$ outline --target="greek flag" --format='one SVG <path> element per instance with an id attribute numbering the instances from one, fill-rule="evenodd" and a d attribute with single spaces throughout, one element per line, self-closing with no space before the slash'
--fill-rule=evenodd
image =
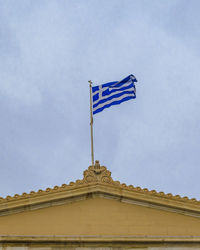
<path id="1" fill-rule="evenodd" d="M 93 103 L 93 114 L 95 114 L 104 110 L 104 109 L 109 107 L 113 105 L 117 105 L 125 101 L 136 98 L 136 91 L 135 84 L 133 83 L 137 82 L 137 80 L 134 75 L 129 75 L 129 76 L 120 81 L 116 81 L 107 83 L 97 86 L 92 87 Z"/>

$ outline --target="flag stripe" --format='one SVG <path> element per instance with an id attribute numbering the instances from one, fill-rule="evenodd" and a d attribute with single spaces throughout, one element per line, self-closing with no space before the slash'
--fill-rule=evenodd
<path id="1" fill-rule="evenodd" d="M 121 97 L 123 95 L 127 94 L 131 95 L 131 94 L 135 95 L 134 91 L 132 90 L 130 91 L 125 91 L 115 94 L 117 93 L 115 93 L 104 98 L 105 99 L 97 100 L 99 101 L 93 104 L 93 109 L 98 106 L 98 105 L 103 104 L 106 102 L 115 98 Z"/>
<path id="2" fill-rule="evenodd" d="M 111 88 L 112 86 L 115 87 L 120 87 L 125 84 L 129 82 L 129 83 L 132 82 L 137 82 L 137 79 L 134 77 L 130 77 L 130 76 L 126 78 L 121 81 L 118 82 L 112 85 Z"/>
<path id="3" fill-rule="evenodd" d="M 102 90 L 107 88 L 108 87 L 112 88 L 113 86 L 113 88 L 117 87 L 121 87 L 123 85 L 125 86 L 126 83 L 131 82 L 137 82 L 137 79 L 132 75 L 131 79 L 130 76 L 126 78 L 121 81 L 117 81 L 111 82 L 104 84 L 100 85 L 102 86 Z M 92 86 L 92 91 L 93 95 L 94 95 L 99 92 L 99 86 L 94 86 L 93 88 Z"/>
<path id="4" fill-rule="evenodd" d="M 99 108 L 93 110 L 93 114 L 95 114 L 102 111 L 106 108 L 108 108 L 113 105 L 117 105 L 125 101 L 129 101 L 128 100 L 136 98 L 136 96 L 134 95 L 130 96 L 129 94 L 128 96 L 124 97 L 126 96 L 122 96 L 121 98 L 116 98 L 116 99 L 109 102 L 103 105 L 100 106 L 102 107 L 97 107 Z"/>
<path id="5" fill-rule="evenodd" d="M 106 101 L 107 102 L 102 103 L 97 106 L 93 108 L 93 111 L 97 110 L 97 109 L 102 107 L 108 104 L 112 104 L 113 102 L 122 100 L 124 98 L 129 96 L 134 97 L 135 97 L 135 96 L 134 92 L 130 93 L 127 93 L 120 96 L 117 96 L 111 99 Z"/>
<path id="6" fill-rule="evenodd" d="M 102 98 L 107 98 L 107 96 L 109 96 L 114 95 L 111 93 L 121 92 L 125 90 L 132 89 L 134 88 L 134 86 L 132 82 L 129 82 L 123 85 L 123 86 L 119 88 L 120 87 L 110 87 L 106 88 L 103 92 L 102 90 Z M 99 92 L 95 94 L 93 94 L 93 104 L 97 103 L 99 100 Z"/>

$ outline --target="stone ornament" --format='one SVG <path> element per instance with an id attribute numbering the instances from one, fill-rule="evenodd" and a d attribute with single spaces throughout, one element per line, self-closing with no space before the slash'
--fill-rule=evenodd
<path id="1" fill-rule="evenodd" d="M 113 179 L 111 177 L 111 172 L 107 170 L 108 169 L 104 166 L 100 166 L 99 161 L 95 161 L 95 165 L 93 166 L 89 166 L 89 168 L 88 169 L 84 171 L 83 176 L 84 174 L 84 179 L 82 180 L 86 183 L 98 182 L 105 183 L 112 183 L 113 181 Z"/>

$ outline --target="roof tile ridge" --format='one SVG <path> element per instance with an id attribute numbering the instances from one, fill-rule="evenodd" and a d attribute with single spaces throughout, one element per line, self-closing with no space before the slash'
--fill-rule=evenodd
<path id="1" fill-rule="evenodd" d="M 195 198 L 189 198 L 186 196 L 181 197 L 180 195 L 174 195 L 171 193 L 167 193 L 167 194 L 162 191 L 150 190 L 146 188 L 142 188 L 138 186 L 136 187 L 135 187 L 132 185 L 127 185 L 124 183 L 121 184 L 121 183 L 117 181 L 113 181 L 119 183 L 118 185 L 124 189 L 135 191 L 139 193 L 145 193 L 152 196 L 160 197 L 172 200 L 187 202 L 200 205 L 200 200 L 198 200 Z"/>

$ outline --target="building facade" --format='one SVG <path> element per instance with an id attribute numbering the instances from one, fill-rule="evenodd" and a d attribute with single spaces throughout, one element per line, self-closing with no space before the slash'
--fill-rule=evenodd
<path id="1" fill-rule="evenodd" d="M 97 161 L 94 166 L 90 166 L 84 173 L 83 179 L 75 182 L 71 182 L 67 185 L 57 186 L 36 192 L 33 191 L 28 194 L 16 195 L 13 197 L 0 198 L 0 250 L 10 250 L 15 249 L 19 250 L 38 249 L 44 250 L 57 249 L 88 250 L 90 249 L 97 250 L 146 249 L 150 250 L 167 249 L 179 250 L 194 249 L 200 249 L 200 202 L 195 199 L 189 199 L 186 197 L 175 196 L 161 192 L 151 191 L 137 187 L 129 186 L 113 180 L 109 171 Z"/>

